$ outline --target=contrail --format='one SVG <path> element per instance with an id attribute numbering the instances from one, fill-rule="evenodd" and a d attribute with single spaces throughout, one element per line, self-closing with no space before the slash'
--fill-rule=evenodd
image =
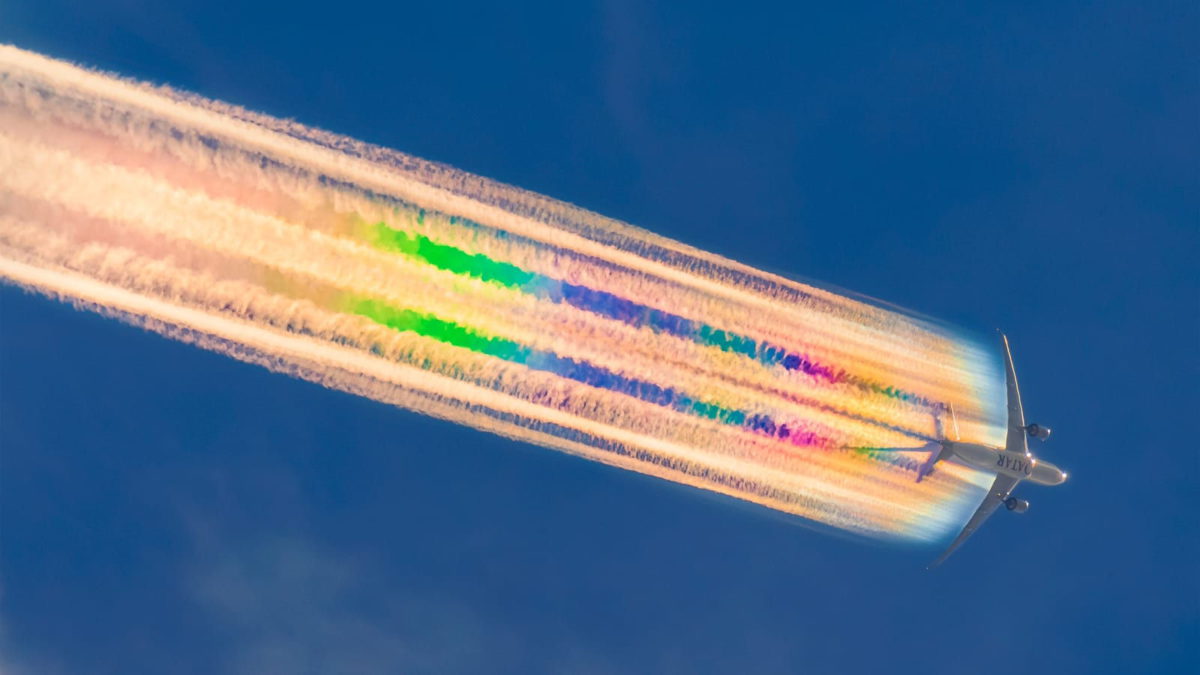
<path id="1" fill-rule="evenodd" d="M 921 453 L 875 452 L 873 448 L 918 447 L 935 436 L 935 421 L 952 410 L 963 438 L 1001 445 L 1004 432 L 1003 384 L 993 352 L 965 334 L 894 308 L 764 272 L 545 197 L 402 154 L 179 92 L 120 79 L 0 45 L 0 277 L 7 281 L 211 350 L 331 387 L 605 463 L 727 495 L 863 535 L 904 540 L 937 539 L 958 528 L 991 477 L 944 463 L 928 481 L 914 482 Z"/>

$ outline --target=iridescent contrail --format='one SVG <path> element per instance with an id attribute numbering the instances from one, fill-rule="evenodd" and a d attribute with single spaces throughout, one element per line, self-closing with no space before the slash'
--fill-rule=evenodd
<path id="1" fill-rule="evenodd" d="M 940 324 L 870 302 L 757 270 L 547 198 L 388 150 L 174 91 L 126 81 L 0 45 L 0 274 L 5 280 L 222 353 L 328 386 L 618 466 L 743 499 L 871 537 L 925 540 L 941 537 L 961 524 L 989 478 L 962 467 L 944 464 L 930 480 L 914 483 L 920 455 L 871 449 L 920 446 L 935 435 L 935 421 L 952 411 L 962 438 L 1003 443 L 1002 383 L 991 350 Z"/>

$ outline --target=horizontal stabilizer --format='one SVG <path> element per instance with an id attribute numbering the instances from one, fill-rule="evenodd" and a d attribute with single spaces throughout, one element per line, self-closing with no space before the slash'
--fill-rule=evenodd
<path id="1" fill-rule="evenodd" d="M 940 461 L 945 451 L 945 446 L 938 443 L 931 442 L 924 446 L 928 449 L 929 455 L 927 460 L 918 470 L 916 482 L 921 482 L 923 478 L 933 472 L 934 467 L 938 461 Z"/>
<path id="2" fill-rule="evenodd" d="M 946 447 L 940 443 L 934 441 L 930 441 L 923 445 L 915 447 L 887 447 L 857 448 L 855 449 L 873 452 L 921 452 L 928 453 L 928 459 L 918 469 L 916 482 L 920 482 L 926 476 L 932 473 L 934 465 L 941 459 Z"/>

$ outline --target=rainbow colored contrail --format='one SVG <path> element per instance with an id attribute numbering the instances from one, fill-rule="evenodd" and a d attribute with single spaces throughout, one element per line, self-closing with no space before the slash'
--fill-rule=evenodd
<path id="1" fill-rule="evenodd" d="M 935 435 L 935 420 L 953 410 L 962 437 L 1001 445 L 1004 433 L 1003 383 L 993 351 L 946 326 L 857 298 L 763 272 L 553 200 L 401 154 L 171 90 L 122 80 L 0 45 L 0 275 L 6 280 L 225 354 L 329 386 L 617 466 L 736 497 L 858 534 L 930 541 L 958 528 L 991 478 L 960 466 L 943 465 L 930 480 L 914 483 L 920 453 L 882 452 L 872 448 L 917 447 Z"/>

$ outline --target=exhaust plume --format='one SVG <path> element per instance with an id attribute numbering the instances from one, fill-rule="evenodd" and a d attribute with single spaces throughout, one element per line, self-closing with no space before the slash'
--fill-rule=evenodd
<path id="1" fill-rule="evenodd" d="M 1003 382 L 990 349 L 946 326 L 859 298 L 769 274 L 548 198 L 405 155 L 173 90 L 124 80 L 0 45 L 0 276 L 6 281 L 290 376 L 620 467 L 742 499 L 839 529 L 881 538 L 930 541 L 958 529 L 991 477 L 948 464 L 919 484 L 914 481 L 924 454 L 875 451 L 871 448 L 920 447 L 934 438 L 936 421 L 952 407 L 962 438 L 1001 444 L 1004 435 Z"/>

